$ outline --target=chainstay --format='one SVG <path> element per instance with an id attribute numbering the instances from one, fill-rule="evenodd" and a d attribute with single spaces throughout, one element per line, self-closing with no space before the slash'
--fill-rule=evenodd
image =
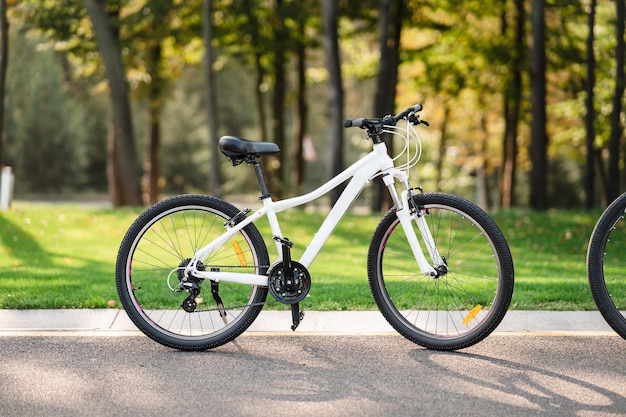
<path id="1" fill-rule="evenodd" d="M 262 306 L 269 304 L 276 304 L 276 302 L 269 301 L 271 302 L 265 301 L 267 302 L 258 303 L 254 303 L 242 305 L 230 306 L 224 308 L 227 310 L 235 310 L 242 309 L 247 307 Z M 218 311 L 220 310 L 217 308 L 212 308 L 208 309 L 196 310 L 188 314 L 207 312 L 211 312 Z"/>
<path id="2" fill-rule="evenodd" d="M 247 266 L 239 265 L 204 265 L 208 268 L 241 269 L 261 269 L 265 268 L 268 269 L 272 266 L 268 265 L 245 265 Z M 272 299 L 270 302 L 266 301 L 261 303 L 255 303 L 241 305 L 229 306 L 228 305 L 227 309 L 242 309 L 248 307 L 261 306 L 269 304 L 275 304 Z M 193 313 L 220 311 L 218 308 L 211 308 L 209 309 L 195 310 Z"/>

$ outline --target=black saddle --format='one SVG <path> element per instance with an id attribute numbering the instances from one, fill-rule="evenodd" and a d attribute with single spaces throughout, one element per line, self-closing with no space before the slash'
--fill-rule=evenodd
<path id="1" fill-rule="evenodd" d="M 222 153 L 233 160 L 241 160 L 251 156 L 254 157 L 259 156 L 276 154 L 280 152 L 279 146 L 274 143 L 268 142 L 258 142 L 231 136 L 222 136 L 219 141 L 219 146 Z"/>

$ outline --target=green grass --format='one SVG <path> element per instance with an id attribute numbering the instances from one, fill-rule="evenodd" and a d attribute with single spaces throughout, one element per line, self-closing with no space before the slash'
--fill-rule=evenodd
<path id="1" fill-rule="evenodd" d="M 76 205 L 16 202 L 11 210 L 0 214 L 0 308 L 107 308 L 118 300 L 114 279 L 114 267 L 118 246 L 126 230 L 139 213 L 137 209 L 110 210 Z M 595 309 L 586 281 L 585 258 L 587 244 L 592 228 L 601 213 L 554 211 L 543 213 L 512 211 L 493 214 L 494 218 L 504 233 L 510 245 L 515 264 L 516 281 L 511 309 L 569 310 L 586 310 Z M 308 298 L 301 304 L 305 310 L 344 310 L 375 309 L 367 281 L 366 260 L 369 241 L 381 215 L 364 216 L 349 215 L 341 223 L 310 269 L 313 284 Z M 295 243 L 293 258 L 297 260 L 323 220 L 323 214 L 292 211 L 279 214 L 283 233 Z M 271 259 L 275 259 L 276 254 L 273 243 L 267 241 Z M 265 237 L 269 226 L 261 221 L 258 226 Z"/>

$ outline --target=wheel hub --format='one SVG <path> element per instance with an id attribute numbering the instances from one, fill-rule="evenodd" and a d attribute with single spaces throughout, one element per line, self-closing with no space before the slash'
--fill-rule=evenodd
<path id="1" fill-rule="evenodd" d="M 196 277 L 191 274 L 187 275 L 185 273 L 185 269 L 191 261 L 191 258 L 187 258 L 180 263 L 178 269 L 177 274 L 179 281 L 179 292 L 187 291 L 190 295 L 182 302 L 181 307 L 187 312 L 194 312 L 197 307 L 196 297 L 200 294 L 201 290 L 200 284 L 204 279 Z M 204 271 L 207 269 L 202 262 L 198 261 L 195 268 L 199 271 Z"/>
<path id="2" fill-rule="evenodd" d="M 187 284 L 192 283 L 198 284 L 203 281 L 203 278 L 196 277 L 191 274 L 185 277 L 185 269 L 189 264 L 191 262 L 191 258 L 185 259 L 179 264 L 177 274 L 180 284 L 181 289 L 186 289 L 191 287 Z M 196 265 L 196 269 L 199 271 L 206 271 L 205 265 L 199 260 Z"/>

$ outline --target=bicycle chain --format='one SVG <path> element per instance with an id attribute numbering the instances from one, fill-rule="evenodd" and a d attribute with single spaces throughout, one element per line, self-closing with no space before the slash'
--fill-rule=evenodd
<path id="1" fill-rule="evenodd" d="M 226 306 L 224 307 L 228 310 L 232 310 L 252 306 L 256 306 L 270 304 L 274 304 L 274 300 L 269 300 L 271 301 L 267 301 L 260 303 L 255 303 L 243 305 L 233 306 Z M 195 313 L 208 312 L 219 311 L 219 309 L 217 308 L 212 308 L 210 309 L 196 310 L 192 312 Z"/>
<path id="2" fill-rule="evenodd" d="M 206 265 L 210 268 L 219 268 L 217 269 L 226 268 L 236 268 L 240 269 L 249 268 L 264 268 L 268 269 L 272 266 L 268 265 L 245 265 L 247 266 L 239 265 Z M 262 305 L 270 304 L 273 300 L 268 301 L 270 302 L 266 301 L 261 303 L 254 303 L 243 305 L 229 306 L 228 309 L 232 309 L 245 308 L 245 307 Z M 220 309 L 216 308 L 210 308 L 212 309 L 195 310 L 194 313 L 208 312 L 217 311 Z"/>
<path id="3" fill-rule="evenodd" d="M 246 268 L 268 268 L 268 269 L 272 266 L 268 265 L 248 265 L 244 266 L 240 265 L 205 265 L 205 267 L 222 269 L 220 268 L 229 268 L 227 269 L 234 268 L 232 269 L 237 268 L 241 269 Z"/>

